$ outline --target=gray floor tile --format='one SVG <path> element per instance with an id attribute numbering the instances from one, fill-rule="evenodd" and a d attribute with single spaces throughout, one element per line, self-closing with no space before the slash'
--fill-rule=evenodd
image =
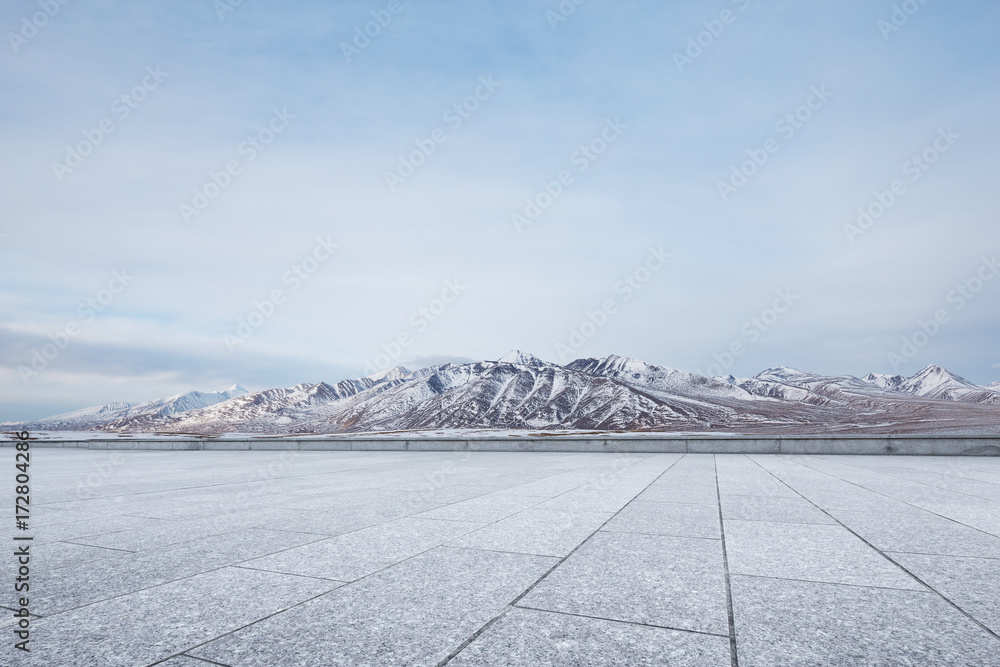
<path id="1" fill-rule="evenodd" d="M 348 507 L 341 510 L 323 512 L 288 509 L 282 512 L 266 525 L 276 530 L 286 530 L 296 532 L 304 532 L 330 536 L 343 534 L 419 513 L 435 508 L 437 504 L 421 502 L 410 504 L 375 503 Z"/>
<path id="2" fill-rule="evenodd" d="M 642 502 L 637 500 L 623 509 L 602 529 L 613 532 L 627 532 L 715 539 L 721 538 L 718 510 L 716 506 L 657 502 Z"/>
<path id="3" fill-rule="evenodd" d="M 610 513 L 537 509 L 528 509 L 450 542 L 447 546 L 501 551 L 561 557 L 567 555 L 611 517 Z"/>
<path id="4" fill-rule="evenodd" d="M 16 609 L 10 609 L 6 607 L 0 607 L 0 628 L 3 628 L 14 625 L 20 620 L 14 616 Z M 33 623 L 39 617 L 29 612 L 29 620 Z M 13 635 L 9 636 L 13 639 Z M 6 646 L 4 650 L 8 650 Z"/>
<path id="5" fill-rule="evenodd" d="M 215 516 L 187 521 L 163 521 L 147 527 L 94 536 L 71 539 L 74 543 L 135 551 L 165 546 L 226 533 L 234 530 L 258 527 L 266 529 L 275 524 L 284 526 L 285 510 L 274 508 L 250 511 L 244 509 L 238 504 L 223 504 Z"/>
<path id="6" fill-rule="evenodd" d="M 77 544 L 68 542 L 40 542 L 32 545 L 32 572 L 39 572 L 77 565 L 99 560 L 120 558 L 131 553 L 126 551 L 114 550 Z M 5 568 L 8 563 L 4 563 Z"/>
<path id="7" fill-rule="evenodd" d="M 326 578 L 341 581 L 351 581 L 394 564 L 482 527 L 481 523 L 413 518 L 404 518 L 362 530 L 333 537 L 300 547 L 290 549 L 274 555 L 247 561 L 242 566 L 265 570 Z"/>
<path id="8" fill-rule="evenodd" d="M 903 571 L 841 526 L 830 525 L 754 522 L 727 520 L 725 524 L 725 536 L 730 573 L 812 581 L 921 590 L 922 586 Z"/>
<path id="9" fill-rule="evenodd" d="M 485 524 L 502 519 L 539 503 L 539 499 L 535 497 L 519 496 L 508 494 L 489 494 L 447 505 L 418 514 L 419 518 L 430 519 L 479 522 Z"/>
<path id="10" fill-rule="evenodd" d="M 912 482 L 934 486 L 961 493 L 991 500 L 1000 496 L 1000 484 L 997 479 L 989 481 L 972 477 L 961 471 L 947 471 L 946 466 L 941 466 L 939 461 L 937 470 L 920 470 L 908 465 L 894 466 L 874 465 L 865 461 L 858 462 L 852 461 L 851 465 L 864 468 Z"/>
<path id="11" fill-rule="evenodd" d="M 800 667 L 826 665 L 867 667 L 930 666 L 980 667 L 996 663 L 1000 643 L 933 593 L 769 579 L 734 575 L 731 580 L 740 667 Z"/>
<path id="12" fill-rule="evenodd" d="M 79 541 L 85 538 L 99 540 L 105 537 L 113 541 L 111 536 L 126 531 L 132 531 L 142 529 L 150 529 L 154 530 L 161 527 L 169 527 L 172 522 L 124 514 L 119 514 L 81 520 L 75 520 L 69 517 L 63 522 L 43 525 L 36 528 L 32 531 L 37 542 L 45 542 L 66 541 L 70 540 Z"/>
<path id="13" fill-rule="evenodd" d="M 701 481 L 690 480 L 674 481 L 661 479 L 649 486 L 636 499 L 648 502 L 659 502 L 693 504 L 702 504 L 718 506 L 718 497 L 714 481 L 705 480 Z"/>
<path id="14" fill-rule="evenodd" d="M 953 605 L 996 628 L 998 559 L 972 558 L 1000 554 L 1000 504 L 992 501 L 992 485 L 1000 483 L 1000 458 L 966 457 L 585 454 L 581 453 L 357 452 L 112 452 L 38 449 L 34 452 L 32 610 L 65 610 L 34 621 L 34 639 L 50 653 L 26 664 L 65 665 L 150 664 L 184 652 L 163 665 L 211 664 L 189 654 L 208 641 L 222 664 L 435 664 L 500 615 L 456 660 L 459 664 L 684 664 L 725 665 L 728 626 L 720 541 L 709 525 L 717 525 L 720 494 L 731 568 L 765 576 L 733 574 L 742 664 L 914 665 L 991 664 L 981 626 Z M 299 608 L 282 610 L 339 584 L 317 577 L 366 575 Z M 281 559 L 293 571 L 269 573 L 243 562 Z M 864 538 L 860 541 L 809 503 L 830 511 Z M 78 483 L 100 467 L 100 479 L 82 495 Z M 432 520 L 401 517 L 438 510 L 452 515 Z M 591 534 L 606 518 L 627 505 L 607 531 Z M 618 532 L 649 528 L 696 537 Z M 851 584 L 814 583 L 779 577 L 813 577 Z M 9 577 L 13 559 L 0 559 L 0 579 Z M 863 543 L 889 550 L 898 567 Z M 539 585 L 514 608 L 508 606 L 537 581 Z M 3 613 L 0 625 L 9 629 L 13 617 Z M 925 590 L 903 567 L 935 589 Z M 294 556 L 273 555 L 293 545 Z"/>
<path id="15" fill-rule="evenodd" d="M 775 477 L 748 458 L 719 458 L 717 468 L 719 492 L 724 495 L 795 497 L 799 495 Z"/>
<path id="16" fill-rule="evenodd" d="M 831 512 L 835 510 L 888 512 L 905 512 L 911 510 L 913 506 L 897 499 L 855 488 L 835 488 L 831 489 L 813 488 L 807 482 L 795 488 L 802 496 L 825 511 Z"/>
<path id="17" fill-rule="evenodd" d="M 159 664 L 157 667 L 212 667 L 212 663 L 206 662 L 206 661 L 181 655 L 170 659 Z"/>
<path id="18" fill-rule="evenodd" d="M 746 496 L 730 495 L 721 497 L 723 519 L 773 522 L 819 524 L 834 524 L 836 521 L 807 500 L 801 497 L 761 496 Z"/>
<path id="19" fill-rule="evenodd" d="M 445 548 L 439 548 L 342 588 L 316 600 L 198 648 L 187 653 L 240 667 L 359 665 L 435 665 L 456 649 L 558 561 L 547 557 Z"/>
<path id="20" fill-rule="evenodd" d="M 339 511 L 347 508 L 375 504 L 402 504 L 410 502 L 423 502 L 420 492 L 415 491 L 375 488 L 371 489 L 341 490 L 329 489 L 315 496 L 291 502 L 282 503 L 284 507 L 298 509 L 320 511 Z"/>
<path id="21" fill-rule="evenodd" d="M 924 508 L 970 527 L 1000 538 L 1000 504 L 995 503 L 974 505 L 958 504 L 947 504 L 936 503 L 924 505 Z"/>
<path id="22" fill-rule="evenodd" d="M 272 531 L 249 530 L 234 532 L 161 548 L 126 554 L 119 558 L 101 560 L 39 573 L 33 579 L 32 611 L 45 616 L 187 577 L 306 543 L 320 538 L 314 535 Z M 5 599 L 15 593 L 4 594 Z"/>
<path id="23" fill-rule="evenodd" d="M 91 606 L 39 620 L 33 626 L 31 655 L 16 664 L 43 667 L 78 665 L 83 666 L 122 667 L 149 664 L 241 627 L 332 589 L 339 584 L 313 579 L 230 568 L 219 570 L 95 604 Z"/>
<path id="24" fill-rule="evenodd" d="M 591 482 L 601 476 L 601 473 L 593 472 L 573 472 L 554 476 L 548 478 L 514 486 L 509 489 L 512 493 L 529 496 L 540 496 L 550 498 L 572 490 Z"/>
<path id="25" fill-rule="evenodd" d="M 857 512 L 838 510 L 831 511 L 834 517 L 880 550 L 945 555 L 994 557 L 1000 554 L 1000 538 L 922 510 L 912 509 L 906 512 Z"/>
<path id="26" fill-rule="evenodd" d="M 527 595 L 519 604 L 526 607 L 720 634 L 728 633 L 725 587 L 721 542 L 716 540 L 622 533 L 599 532 Z"/>
<path id="27" fill-rule="evenodd" d="M 730 661 L 730 646 L 727 638 L 610 621 L 515 608 L 505 615 L 456 656 L 448 666 L 465 667 L 486 665 L 537 666 L 594 665 L 697 667 L 729 665 Z"/>
<path id="28" fill-rule="evenodd" d="M 539 504 L 538 508 L 568 511 L 589 511 L 614 513 L 619 511 L 635 498 L 645 488 L 645 484 L 629 486 L 621 486 L 605 489 L 595 485 L 590 485 L 578 490 L 572 491 Z"/>
<path id="29" fill-rule="evenodd" d="M 934 589 L 994 632 L 1000 634 L 1000 552 L 996 552 L 993 558 L 983 558 L 924 555 L 905 553 L 889 553 L 891 557 Z"/>

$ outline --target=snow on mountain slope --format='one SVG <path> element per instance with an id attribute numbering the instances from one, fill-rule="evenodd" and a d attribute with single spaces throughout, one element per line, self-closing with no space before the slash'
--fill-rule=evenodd
<path id="1" fill-rule="evenodd" d="M 339 401 L 374 388 L 385 388 L 406 382 L 405 369 L 395 369 L 369 377 L 342 381 L 334 385 L 322 382 L 314 384 L 305 383 L 288 388 L 270 389 L 238 397 L 225 402 L 173 416 L 147 415 L 107 423 L 106 430 L 188 430 L 192 432 L 217 432 L 221 430 L 245 432 L 262 432 L 298 423 L 315 408 Z"/>
<path id="2" fill-rule="evenodd" d="M 391 430 L 425 428 L 487 427 L 492 428 L 570 428 L 639 430 L 653 428 L 674 421 L 705 424 L 711 417 L 724 418 L 728 410 L 718 407 L 705 409 L 703 414 L 680 401 L 672 403 L 641 393 L 622 383 L 555 365 L 521 365 L 498 361 L 455 366 L 450 364 L 439 367 L 433 373 L 388 390 L 377 396 L 359 395 L 327 410 L 327 430 Z"/>
<path id="3" fill-rule="evenodd" d="M 871 373 L 864 378 L 865 382 L 897 391 L 923 397 L 944 400 L 981 403 L 1000 404 L 1000 394 L 989 386 L 981 387 L 939 366 L 931 364 L 910 377 L 880 375 Z"/>
<path id="4" fill-rule="evenodd" d="M 682 431 L 733 430 L 760 432 L 885 432 L 925 432 L 929 429 L 973 429 L 977 432 L 1000 432 L 1000 391 L 978 386 L 933 365 L 910 378 L 870 374 L 863 379 L 847 376 L 825 376 L 781 366 L 765 370 L 752 378 L 710 378 L 614 355 L 598 359 L 579 359 L 563 367 L 515 349 L 496 361 L 438 365 L 413 371 L 398 367 L 366 378 L 345 380 L 336 384 L 308 383 L 247 394 L 241 387 L 212 394 L 189 393 L 144 404 L 119 403 L 81 410 L 24 428 L 122 432 L 223 433 L 321 433 L 397 431 L 419 429 L 566 429 Z"/>
<path id="5" fill-rule="evenodd" d="M 936 365 L 929 365 L 899 385 L 900 390 L 920 396 L 948 400 L 1000 404 L 1000 396 L 989 390 L 974 384 L 955 374 Z"/>
<path id="6" fill-rule="evenodd" d="M 1000 396 L 984 387 L 980 387 L 936 365 L 930 365 L 909 378 L 898 375 L 889 375 L 870 373 L 861 379 L 850 376 L 824 376 L 783 367 L 769 369 L 739 385 L 750 392 L 782 399 L 799 401 L 815 405 L 855 404 L 860 405 L 883 401 L 895 394 L 907 394 L 919 397 L 950 401 L 1000 404 Z"/>
<path id="7" fill-rule="evenodd" d="M 639 360 L 612 355 L 602 359 L 590 358 L 577 360 L 568 364 L 566 368 L 591 375 L 611 378 L 628 385 L 662 396 L 672 396 L 753 399 L 752 395 L 738 386 L 712 378 L 705 377 L 685 371 L 652 365 Z"/>
<path id="8" fill-rule="evenodd" d="M 870 373 L 861 380 L 885 389 L 898 390 L 906 378 L 900 375 L 894 375 Z"/>
<path id="9" fill-rule="evenodd" d="M 155 413 L 165 415 L 180 413 L 205 407 L 226 401 L 250 393 L 240 385 L 234 385 L 224 392 L 203 393 L 195 391 L 177 395 L 166 400 L 162 408 Z"/>
<path id="10" fill-rule="evenodd" d="M 497 360 L 497 363 L 505 363 L 524 366 L 535 366 L 542 367 L 552 365 L 542 360 L 534 355 L 517 350 L 513 350 Z"/>
<path id="11" fill-rule="evenodd" d="M 824 376 L 782 366 L 766 370 L 740 384 L 742 388 L 753 394 L 789 401 L 794 401 L 819 406 L 832 406 L 869 403 L 872 399 L 878 400 L 884 396 L 886 390 L 852 376 Z"/>
<path id="12" fill-rule="evenodd" d="M 397 366 L 376 374 L 361 379 L 373 380 L 376 383 L 383 381 L 388 381 L 401 379 L 411 374 L 412 372 L 401 366 Z"/>
<path id="13" fill-rule="evenodd" d="M 414 372 L 393 382 L 383 382 L 331 400 L 297 400 L 292 390 L 270 390 L 167 420 L 114 424 L 119 427 L 206 433 L 219 431 L 268 432 L 277 429 L 293 432 L 381 431 L 421 428 L 594 428 L 632 430 L 658 428 L 671 424 L 705 426 L 711 423 L 748 421 L 755 423 L 766 418 L 750 411 L 742 418 L 733 405 L 705 403 L 697 391 L 692 396 L 674 395 L 552 364 L 516 351 L 495 362 L 486 361 L 459 365 L 448 363 Z M 667 369 L 658 369 L 694 378 L 697 388 L 706 383 L 731 403 L 732 396 L 746 393 L 722 383 Z M 312 395 L 329 393 L 320 385 L 292 388 Z M 655 367 L 646 368 L 652 377 L 659 377 Z M 675 380 L 671 386 L 681 388 L 682 382 Z"/>
<path id="14" fill-rule="evenodd" d="M 100 406 L 89 407 L 36 421 L 32 425 L 37 429 L 56 429 L 71 426 L 75 428 L 92 428 L 115 421 L 143 416 L 168 416 L 214 405 L 247 394 L 247 390 L 238 385 L 234 385 L 227 390 L 208 393 L 193 391 L 162 399 L 141 403 L 116 402 Z"/>

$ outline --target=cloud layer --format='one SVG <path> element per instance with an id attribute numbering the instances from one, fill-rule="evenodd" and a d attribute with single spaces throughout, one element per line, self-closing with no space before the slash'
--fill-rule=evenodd
<path id="1" fill-rule="evenodd" d="M 300 2 L 291 7 L 245 2 L 69 2 L 41 24 L 39 3 L 16 0 L 0 9 L 7 40 L 0 80 L 7 104 L 2 115 L 4 204 L 0 228 L 0 419 L 25 419 L 110 400 L 143 400 L 191 389 L 216 390 L 238 382 L 250 389 L 358 375 L 385 360 L 496 358 L 514 347 L 557 361 L 566 346 L 578 357 L 617 353 L 672 367 L 742 375 L 781 363 L 823 373 L 912 372 L 934 361 L 980 384 L 997 381 L 1000 283 L 982 271 L 1000 248 L 996 176 L 999 52 L 994 33 L 1000 11 L 992 2 L 904 4 L 912 14 L 894 12 L 893 2 L 598 2 Z M 22 372 L 48 344 L 59 349 L 33 377 Z M 656 271 L 647 266 L 652 247 L 671 255 Z M 110 292 L 116 270 L 134 276 L 123 290 Z M 322 261 L 315 254 L 323 239 L 338 246 Z"/>

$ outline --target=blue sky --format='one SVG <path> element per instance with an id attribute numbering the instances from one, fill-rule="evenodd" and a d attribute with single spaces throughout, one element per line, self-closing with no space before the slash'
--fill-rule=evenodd
<path id="1" fill-rule="evenodd" d="M 113 400 L 144 400 L 194 389 L 217 390 L 238 382 L 251 389 L 360 376 L 388 365 L 497 357 L 516 347 L 554 361 L 615 353 L 690 371 L 748 375 L 778 364 L 824 373 L 913 372 L 935 362 L 981 384 L 1000 380 L 1000 284 L 990 259 L 1000 251 L 996 178 L 1000 7 L 988 2 L 908 2 L 905 24 L 890 2 L 581 2 L 564 21 L 552 22 L 559 1 L 398 3 L 270 3 L 246 0 L 221 14 L 213 1 L 137 2 L 71 0 L 43 20 L 39 2 L 12 0 L 0 8 L 3 169 L 0 241 L 0 420 L 32 418 Z M 386 26 L 368 26 L 377 35 L 347 58 L 342 47 L 380 16 Z M 385 173 L 399 173 L 401 158 L 415 168 L 390 189 Z M 80 144 L 87 154 L 70 170 L 59 167 Z M 877 212 L 885 204 L 866 229 L 857 228 L 858 208 Z M 753 174 L 730 181 L 734 167 Z M 926 151 L 933 164 L 911 162 Z"/>

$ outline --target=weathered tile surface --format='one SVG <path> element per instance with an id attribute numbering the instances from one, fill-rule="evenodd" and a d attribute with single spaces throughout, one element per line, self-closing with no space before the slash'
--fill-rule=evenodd
<path id="1" fill-rule="evenodd" d="M 439 548 L 259 623 L 187 652 L 236 667 L 267 667 L 283 664 L 305 667 L 336 665 L 433 665 L 458 649 L 467 638 L 505 609 L 508 604 L 557 562 L 552 558 L 461 549 Z"/>
<path id="2" fill-rule="evenodd" d="M 728 633 L 722 548 L 719 540 L 608 532 L 601 531 L 585 544 L 518 603 L 526 607 L 717 634 Z"/>
<path id="3" fill-rule="evenodd" d="M 514 609 L 489 628 L 458 655 L 449 665 L 468 667 L 492 664 L 531 667 L 542 665 L 609 665 L 690 667 L 721 666 L 730 664 L 730 647 L 728 638 L 672 630 L 526 609 Z"/>
<path id="4" fill-rule="evenodd" d="M 933 593 L 750 577 L 735 575 L 732 579 L 734 612 L 740 665 L 744 667 L 792 667 L 822 665 L 922 666 L 927 665 L 979 667 L 996 663 L 998 641 Z"/>
<path id="5" fill-rule="evenodd" d="M 453 665 L 731 665 L 730 601 L 739 665 L 993 665 L 1000 654 L 1000 501 L 1000 458 L 951 457 L 374 451 L 108 451 L 43 449 L 33 452 L 31 605 L 32 654 L 0 646 L 0 664 L 204 667 L 208 665 L 436 665 L 450 658 Z M 14 601 L 10 585 L 0 602 L 0 627 L 11 637 Z M 17 564 L 11 556 L 0 560 L 0 579 L 12 582 Z"/>

